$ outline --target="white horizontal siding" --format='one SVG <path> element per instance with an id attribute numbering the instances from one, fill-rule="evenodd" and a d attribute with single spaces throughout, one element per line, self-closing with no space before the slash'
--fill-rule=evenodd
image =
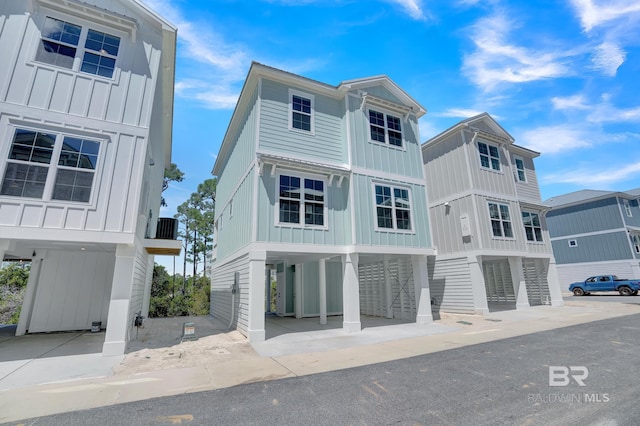
<path id="1" fill-rule="evenodd" d="M 442 260 L 435 259 L 430 257 L 428 263 L 430 279 L 429 284 L 431 296 L 434 303 L 434 308 L 442 312 L 463 313 L 475 313 L 471 276 L 467 257 Z"/>
<path id="2" fill-rule="evenodd" d="M 249 297 L 249 256 L 247 254 L 222 265 L 215 263 L 212 269 L 211 286 L 211 302 L 210 309 L 211 315 L 225 322 L 229 322 L 241 332 L 246 335 L 248 331 Z M 238 290 L 235 295 L 232 295 L 231 288 L 234 282 L 234 273 L 239 272 L 239 283 Z"/>

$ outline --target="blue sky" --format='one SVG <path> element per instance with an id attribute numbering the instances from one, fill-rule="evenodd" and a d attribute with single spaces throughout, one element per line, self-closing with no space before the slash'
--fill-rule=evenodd
<path id="1" fill-rule="evenodd" d="M 429 111 L 420 121 L 421 141 L 425 141 L 463 119 L 487 111 L 515 138 L 517 144 L 542 152 L 535 162 L 543 199 L 582 189 L 626 190 L 640 187 L 640 3 L 636 0 L 578 0 L 522 2 L 461 0 L 439 1 L 401 0 L 261 0 L 251 1 L 221 0 L 142 0 L 178 27 L 173 146 L 173 160 L 186 175 L 184 182 L 174 184 L 164 193 L 169 205 L 160 215 L 173 216 L 176 207 L 190 196 L 200 182 L 208 178 L 251 61 L 256 61 L 335 86 L 344 80 L 386 74 Z"/>

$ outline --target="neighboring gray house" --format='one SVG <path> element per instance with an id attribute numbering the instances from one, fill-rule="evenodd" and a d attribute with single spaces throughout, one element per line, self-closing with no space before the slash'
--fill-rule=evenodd
<path id="1" fill-rule="evenodd" d="M 214 316 L 226 320 L 253 341 L 265 340 L 265 313 L 272 313 L 280 316 L 319 317 L 322 324 L 329 315 L 343 315 L 343 328 L 350 332 L 361 330 L 361 314 L 390 318 L 402 318 L 423 323 L 432 320 L 427 272 L 427 258 L 434 255 L 427 213 L 426 192 L 420 154 L 418 119 L 426 111 L 385 75 L 348 81 L 332 86 L 253 62 L 250 69 L 215 163 L 213 174 L 218 176 L 211 311 Z M 277 278 L 275 292 L 270 283 L 272 274 Z"/>
<path id="2" fill-rule="evenodd" d="M 89 329 L 98 321 L 106 330 L 103 355 L 123 354 L 133 329 L 136 312 L 146 316 L 155 254 L 179 254 L 180 241 L 155 239 L 164 169 L 170 165 L 176 29 L 137 0 L 3 0 L 0 4 L 0 191 L 0 258 L 6 260 L 26 259 L 31 262 L 31 270 L 16 334 Z M 160 237 L 175 238 L 170 232 Z"/>
<path id="3" fill-rule="evenodd" d="M 542 204 L 533 160 L 538 153 L 514 144 L 514 139 L 487 112 L 477 116 L 464 120 L 423 144 L 422 150 L 429 200 L 429 216 L 438 255 L 429 266 L 430 288 L 435 307 L 441 311 L 483 314 L 495 309 L 519 309 L 542 304 L 563 305 L 557 280 L 556 267 L 544 218 L 546 208 Z"/>
<path id="4" fill-rule="evenodd" d="M 623 192 L 592 190 L 583 190 L 550 198 L 543 202 L 551 208 L 547 215 L 547 221 L 556 260 L 560 282 L 563 288 L 576 281 L 582 281 L 590 276 L 604 274 L 614 274 L 624 278 L 640 278 L 640 188 Z"/>

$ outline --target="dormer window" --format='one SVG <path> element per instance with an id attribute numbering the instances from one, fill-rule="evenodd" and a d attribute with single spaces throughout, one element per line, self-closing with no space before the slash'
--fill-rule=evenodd
<path id="1" fill-rule="evenodd" d="M 44 63 L 69 69 L 74 69 L 86 73 L 108 78 L 112 78 L 113 76 L 121 39 L 116 36 L 51 17 L 47 16 L 44 23 L 41 41 L 36 54 L 35 60 Z M 77 65 L 75 58 L 78 58 Z"/>
<path id="2" fill-rule="evenodd" d="M 369 109 L 370 137 L 372 141 L 392 145 L 392 146 L 403 147 L 402 136 L 401 122 L 400 118 L 377 110 Z"/>
<path id="3" fill-rule="evenodd" d="M 487 144 L 482 142 L 478 142 L 478 146 L 481 165 L 484 168 L 499 171 L 501 170 L 500 161 L 500 157 L 499 150 L 497 146 Z"/>

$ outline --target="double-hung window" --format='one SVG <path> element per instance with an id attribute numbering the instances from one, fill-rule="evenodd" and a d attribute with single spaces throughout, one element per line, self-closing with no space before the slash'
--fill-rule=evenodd
<path id="1" fill-rule="evenodd" d="M 369 109 L 369 115 L 370 137 L 372 141 L 388 144 L 394 146 L 403 147 L 401 122 L 400 118 L 389 114 L 371 109 Z"/>
<path id="2" fill-rule="evenodd" d="M 536 242 L 543 242 L 542 234 L 542 230 L 538 213 L 528 212 L 523 211 L 522 215 L 527 241 Z"/>
<path id="3" fill-rule="evenodd" d="M 279 180 L 279 224 L 289 224 L 324 227 L 325 225 L 325 184 L 323 180 L 285 175 L 280 175 Z"/>
<path id="4" fill-rule="evenodd" d="M 375 185 L 375 199 L 377 222 L 377 228 L 384 229 L 411 230 L 411 207 L 409 195 L 409 190 L 404 188 L 398 188 L 382 185 Z"/>
<path id="5" fill-rule="evenodd" d="M 482 142 L 478 142 L 478 146 L 481 165 L 484 168 L 491 169 L 497 171 L 501 171 L 500 161 L 500 157 L 499 150 L 497 146 L 487 144 Z"/>
<path id="6" fill-rule="evenodd" d="M 36 55 L 37 61 L 107 78 L 112 78 L 114 73 L 116 60 L 120 46 L 120 37 L 62 20 L 47 16 L 43 26 L 40 43 Z M 78 58 L 77 65 L 74 58 Z"/>
<path id="7" fill-rule="evenodd" d="M 9 154 L 0 192 L 0 195 L 51 200 L 82 202 L 89 202 L 95 177 L 100 146 L 101 142 L 72 136 L 26 129 L 16 129 Z"/>
<path id="8" fill-rule="evenodd" d="M 491 202 L 488 203 L 489 209 L 490 217 L 493 236 L 496 237 L 513 238 L 512 224 L 508 205 Z"/>
<path id="9" fill-rule="evenodd" d="M 636 234 L 633 234 L 631 237 L 634 248 L 636 254 L 640 254 L 640 235 Z"/>
<path id="10" fill-rule="evenodd" d="M 514 163 L 515 161 L 517 180 L 521 182 L 526 182 L 526 176 L 524 164 L 524 160 L 521 158 L 516 157 Z"/>
<path id="11" fill-rule="evenodd" d="M 295 91 L 289 90 L 290 128 L 307 132 L 313 133 L 314 129 L 313 117 L 314 111 L 314 96 Z"/>

